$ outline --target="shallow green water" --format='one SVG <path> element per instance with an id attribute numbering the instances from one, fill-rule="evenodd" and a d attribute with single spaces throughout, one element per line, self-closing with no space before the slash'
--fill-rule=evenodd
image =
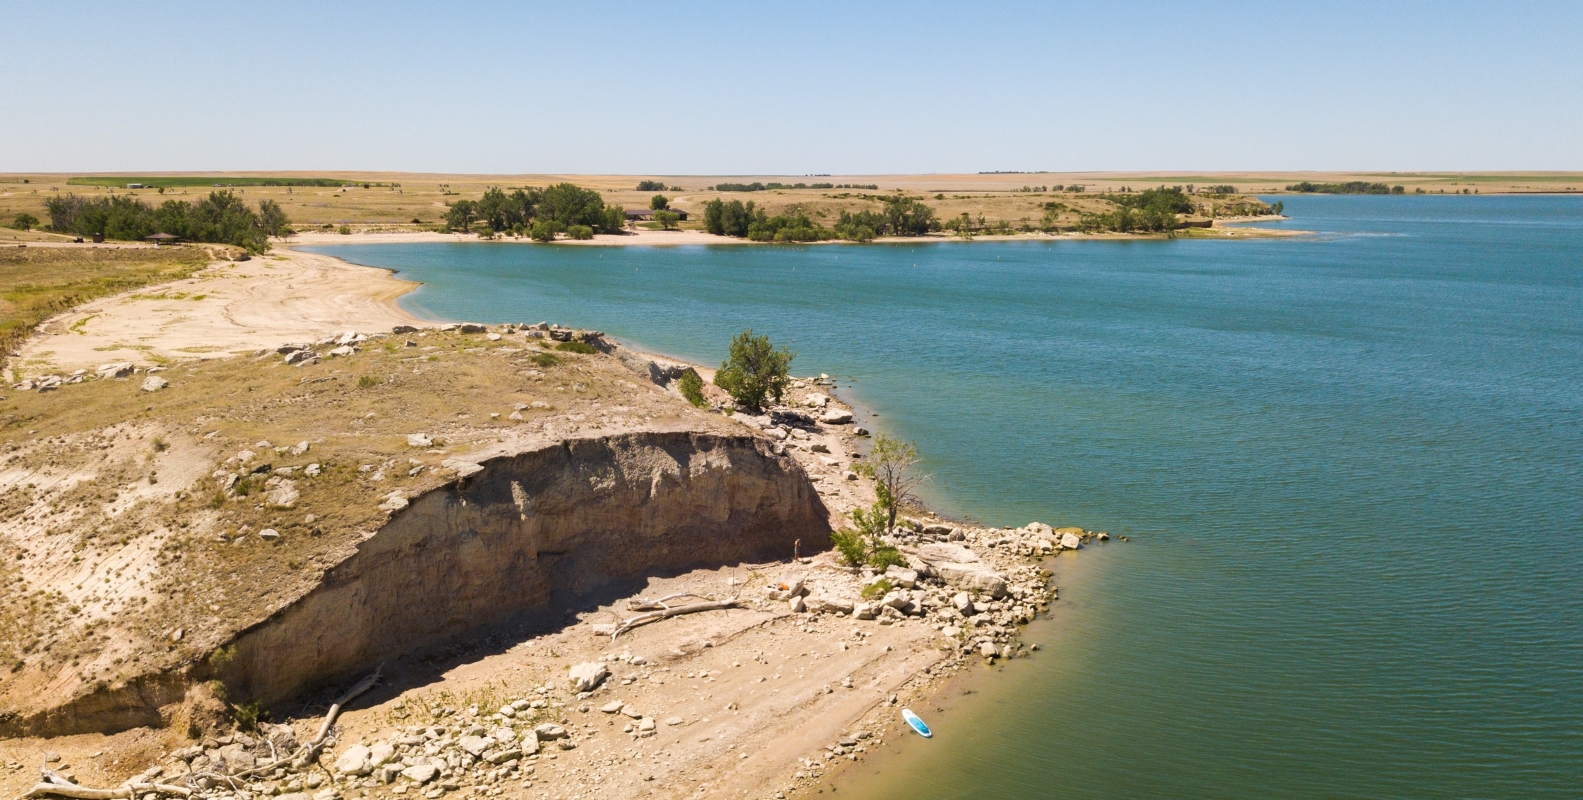
<path id="1" fill-rule="evenodd" d="M 843 395 L 878 413 L 876 426 L 916 440 L 929 458 L 931 500 L 945 510 L 997 524 L 1073 523 L 1133 537 L 1061 562 L 1062 608 L 1038 633 L 1051 647 L 988 683 L 981 697 L 937 715 L 935 741 L 901 740 L 879 776 L 840 781 L 843 797 L 1578 797 L 1583 786 L 1583 202 L 1566 198 L 1285 198 L 1295 227 L 1325 232 L 1305 240 L 998 243 L 762 248 L 554 248 L 480 244 L 349 246 L 318 249 L 356 262 L 394 268 L 425 285 L 406 301 L 415 312 L 450 318 L 579 324 L 683 357 L 717 362 L 731 333 L 750 326 L 799 351 L 795 370 L 840 376 Z"/>

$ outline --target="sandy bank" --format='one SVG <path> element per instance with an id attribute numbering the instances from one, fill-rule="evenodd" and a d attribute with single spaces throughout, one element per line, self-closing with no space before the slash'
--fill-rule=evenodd
<path id="1" fill-rule="evenodd" d="M 48 320 L 21 350 L 20 370 L 30 375 L 91 369 L 108 362 L 129 361 L 142 365 L 186 359 L 227 357 L 293 341 L 313 341 L 344 330 L 387 330 L 396 324 L 431 325 L 407 314 L 394 301 L 418 285 L 393 278 L 388 270 L 353 265 L 334 258 L 284 249 L 243 262 L 219 262 L 189 279 L 94 301 Z"/>

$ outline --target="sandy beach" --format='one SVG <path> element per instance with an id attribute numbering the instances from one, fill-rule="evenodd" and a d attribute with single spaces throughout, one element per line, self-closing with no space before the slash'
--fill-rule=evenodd
<path id="1" fill-rule="evenodd" d="M 189 279 L 93 301 L 46 321 L 40 333 L 24 343 L 18 363 L 27 374 L 93 369 L 108 362 L 128 361 L 141 365 L 192 358 L 223 358 L 289 342 L 314 341 L 345 330 L 387 330 L 396 324 L 429 325 L 404 312 L 394 301 L 417 285 L 394 278 L 387 270 L 349 264 L 337 259 L 280 247 L 271 253 L 244 261 L 220 261 Z"/>

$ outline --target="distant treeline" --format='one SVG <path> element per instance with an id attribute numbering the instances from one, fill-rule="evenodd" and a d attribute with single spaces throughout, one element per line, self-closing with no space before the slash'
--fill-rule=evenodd
<path id="1" fill-rule="evenodd" d="M 883 199 L 883 208 L 879 211 L 842 212 L 834 228 L 825 227 L 809 219 L 805 213 L 796 211 L 770 216 L 752 202 L 713 200 L 706 204 L 704 211 L 704 227 L 710 233 L 764 242 L 805 242 L 837 239 L 865 242 L 881 236 L 918 236 L 941 228 L 933 208 L 912 197 L 895 197 Z"/>
<path id="2" fill-rule="evenodd" d="M 260 201 L 256 213 L 231 191 L 217 191 L 196 202 L 168 200 L 156 208 L 135 198 L 125 196 L 85 198 L 70 194 L 48 199 L 46 203 L 51 229 L 57 232 L 88 236 L 100 234 L 112 239 L 140 240 L 157 233 L 167 233 L 190 241 L 230 244 L 255 252 L 268 250 L 268 236 L 290 235 L 289 220 L 278 204 L 268 199 Z"/>
<path id="3" fill-rule="evenodd" d="M 650 180 L 643 180 L 638 183 L 636 190 L 644 192 L 653 191 L 684 191 L 682 187 L 678 186 L 672 186 L 668 187 L 662 182 Z"/>
<path id="4" fill-rule="evenodd" d="M 470 231 L 475 222 L 483 222 L 489 235 L 507 233 L 525 235 L 540 241 L 552 241 L 559 232 L 575 239 L 589 239 L 597 232 L 620 234 L 625 226 L 625 211 L 617 206 L 607 206 L 597 191 L 582 188 L 570 183 L 561 183 L 542 189 L 534 187 L 516 189 L 508 193 L 498 188 L 488 189 L 478 201 L 460 200 L 451 205 L 446 215 L 446 229 L 450 231 Z"/>
<path id="5" fill-rule="evenodd" d="M 802 189 L 859 189 L 876 190 L 880 187 L 875 184 L 860 184 L 802 183 L 788 184 L 776 182 L 763 183 L 758 182 L 748 184 L 738 183 L 721 183 L 709 188 L 716 191 L 727 192 L 751 192 L 771 190 Z"/>
<path id="6" fill-rule="evenodd" d="M 106 176 L 79 176 L 67 179 L 67 185 L 119 187 L 135 183 L 151 188 L 212 187 L 236 187 L 259 186 L 271 187 L 288 186 L 315 187 L 335 187 L 361 185 L 367 188 L 380 184 L 322 178 L 273 178 L 206 176 L 154 176 L 150 177 Z"/>
<path id="7" fill-rule="evenodd" d="M 1306 193 L 1383 195 L 1392 194 L 1400 195 L 1405 193 L 1405 187 L 1400 185 L 1390 186 L 1384 183 L 1357 181 L 1342 183 L 1314 183 L 1305 181 L 1285 187 L 1287 191 Z"/>

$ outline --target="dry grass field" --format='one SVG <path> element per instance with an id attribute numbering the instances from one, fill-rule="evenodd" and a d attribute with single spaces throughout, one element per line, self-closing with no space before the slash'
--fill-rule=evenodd
<path id="1" fill-rule="evenodd" d="M 411 231 L 438 227 L 450 201 L 478 198 L 489 187 L 545 186 L 566 180 L 601 192 L 607 204 L 646 208 L 654 192 L 635 190 L 641 179 L 662 182 L 674 207 L 693 213 L 685 227 L 698 228 L 704 203 L 721 196 L 755 201 L 772 215 L 797 206 L 818 222 L 831 225 L 842 210 L 878 209 L 877 197 L 901 190 L 934 206 L 941 220 L 967 213 L 991 223 L 1038 223 L 1051 203 L 1060 203 L 1063 224 L 1084 213 L 1110 209 L 1093 195 L 1129 188 L 1137 190 L 1163 185 L 1232 186 L 1236 193 L 1220 202 L 1244 202 L 1246 195 L 1284 194 L 1284 187 L 1295 182 L 1382 182 L 1431 193 L 1526 193 L 1583 191 L 1583 173 L 1320 173 L 1316 172 L 1158 173 L 1024 173 L 825 176 L 653 176 L 528 174 L 506 175 L 448 175 L 389 172 L 220 172 L 212 173 L 160 173 L 178 184 L 164 188 L 126 189 L 124 183 L 150 177 L 149 173 L 41 174 L 0 174 L 0 224 L 8 225 L 17 213 L 28 213 L 46 222 L 45 199 L 67 192 L 88 196 L 131 195 L 155 204 L 166 199 L 196 199 L 220 184 L 231 184 L 250 205 L 267 198 L 280 202 L 298 230 L 348 228 L 358 231 Z M 879 189 L 798 189 L 721 193 L 708 188 L 721 183 L 817 183 L 873 185 Z M 317 178 L 348 182 L 342 186 L 261 186 L 261 180 Z M 7 230 L 0 231 L 0 240 L 48 239 L 50 235 Z M 1083 186 L 1085 192 L 1027 191 L 1035 188 Z M 115 180 L 121 185 L 83 185 L 90 176 Z"/>

